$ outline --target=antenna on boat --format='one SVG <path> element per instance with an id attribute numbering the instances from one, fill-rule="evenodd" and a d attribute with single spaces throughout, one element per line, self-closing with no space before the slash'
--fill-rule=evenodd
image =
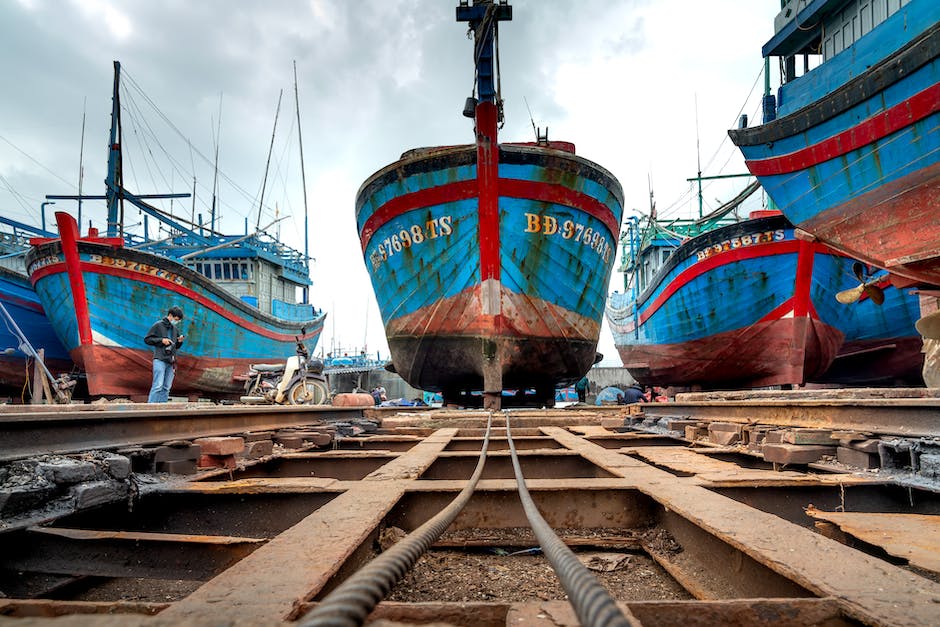
<path id="1" fill-rule="evenodd" d="M 222 97 L 222 95 L 220 91 L 219 106 L 219 113 L 217 123 L 217 127 L 214 139 L 215 140 L 214 173 L 213 184 L 212 201 L 210 217 L 210 232 L 215 232 L 216 207 L 218 188 L 218 159 L 221 134 Z"/>
<path id="2" fill-rule="evenodd" d="M 655 222 L 656 219 L 656 207 L 652 183 L 651 173 L 648 173 L 648 187 L 650 210 L 650 219 Z"/>
<path id="3" fill-rule="evenodd" d="M 299 98 L 296 64 L 296 60 L 293 60 L 294 85 L 295 97 L 295 104 L 297 119 L 298 138 L 304 203 L 304 256 L 307 267 L 308 275 L 310 270 L 309 265 L 309 216 L 303 152 L 303 145 L 301 129 Z M 305 285 L 302 289 L 304 304 L 309 304 L 309 293 L 308 286 Z"/>
<path id="4" fill-rule="evenodd" d="M 256 231 L 259 230 L 264 196 L 270 163 L 276 131 L 277 122 L 279 114 L 283 92 L 283 90 L 280 90 L 272 134 L 263 181 L 259 202 L 258 214 L 256 224 Z"/>
<path id="5" fill-rule="evenodd" d="M 548 127 L 546 127 L 544 135 L 541 133 L 541 129 L 536 126 L 531 110 L 525 97 L 523 97 L 530 119 L 531 124 L 535 135 L 536 144 L 543 145 L 548 143 Z"/>
<path id="6" fill-rule="evenodd" d="M 694 97 L 695 107 L 696 133 L 697 168 L 698 192 L 698 202 L 699 206 L 698 211 L 698 217 L 701 218 L 703 214 L 702 171 L 701 170 L 700 149 L 699 126 L 697 100 L 697 92 Z"/>
<path id="7" fill-rule="evenodd" d="M 523 99 L 530 117 L 530 122 L 532 126 L 535 137 L 537 143 L 539 139 L 539 131 L 535 124 L 533 116 L 530 108 L 527 101 L 527 99 L 524 95 Z"/>
<path id="8" fill-rule="evenodd" d="M 85 130 L 87 106 L 87 95 L 83 100 L 83 113 L 80 146 L 79 180 L 78 183 L 78 216 L 77 221 L 79 225 L 81 225 L 82 219 L 82 202 L 83 172 L 83 150 Z M 45 229 L 45 224 L 43 224 L 43 229 Z"/>

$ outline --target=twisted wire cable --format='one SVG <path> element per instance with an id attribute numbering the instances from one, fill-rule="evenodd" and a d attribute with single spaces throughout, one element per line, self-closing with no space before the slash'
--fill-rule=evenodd
<path id="1" fill-rule="evenodd" d="M 539 512 L 527 489 L 511 434 L 508 413 L 506 419 L 507 436 L 519 493 L 528 521 L 545 555 L 549 561 L 567 595 L 581 625 L 588 627 L 626 627 L 634 624 L 621 611 L 607 591 L 558 537 Z"/>
<path id="2" fill-rule="evenodd" d="M 376 606 L 405 574 L 450 525 L 469 500 L 483 472 L 492 423 L 492 414 L 490 414 L 478 464 L 467 485 L 449 505 L 406 537 L 360 569 L 324 598 L 319 605 L 298 623 L 305 627 L 351 627 L 361 625 Z"/>

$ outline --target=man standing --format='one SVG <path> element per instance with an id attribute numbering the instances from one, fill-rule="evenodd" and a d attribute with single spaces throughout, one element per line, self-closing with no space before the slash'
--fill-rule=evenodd
<path id="1" fill-rule="evenodd" d="M 183 310 L 177 306 L 173 306 L 168 311 L 166 317 L 156 322 L 150 329 L 144 339 L 145 343 L 153 347 L 153 375 L 152 384 L 147 403 L 154 403 L 167 402 L 175 373 L 175 366 L 177 358 L 177 353 L 183 342 L 184 336 L 177 333 L 176 327 L 183 318 Z"/>
<path id="2" fill-rule="evenodd" d="M 575 389 L 577 393 L 579 403 L 586 403 L 586 396 L 589 385 L 589 381 L 586 375 L 577 381 L 575 385 Z"/>

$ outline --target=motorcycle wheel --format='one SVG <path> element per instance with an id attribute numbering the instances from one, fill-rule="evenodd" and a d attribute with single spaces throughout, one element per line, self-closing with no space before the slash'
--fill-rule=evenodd
<path id="1" fill-rule="evenodd" d="M 288 403 L 292 405 L 321 405 L 326 403 L 329 398 L 329 393 L 325 383 L 315 380 L 307 379 L 298 382 L 293 385 L 288 392 Z"/>

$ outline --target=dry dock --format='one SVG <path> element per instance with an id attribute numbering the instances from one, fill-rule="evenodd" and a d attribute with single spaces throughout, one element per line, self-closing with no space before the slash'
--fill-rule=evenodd
<path id="1" fill-rule="evenodd" d="M 621 624 L 664 625 L 935 625 L 940 612 L 940 400 L 925 390 L 681 395 L 675 403 L 494 412 L 447 410 L 166 406 L 158 410 L 128 406 L 83 407 L 59 414 L 7 412 L 1 415 L 0 518 L 0 620 L 11 625 L 55 624 L 326 624 L 315 613 L 365 572 L 372 582 L 384 577 L 362 569 L 406 545 L 455 500 L 464 500 L 443 532 L 432 538 L 364 617 L 372 624 L 577 625 L 601 602 L 565 583 L 584 572 L 606 592 Z M 522 492 L 528 494 L 548 529 L 568 548 L 578 566 L 558 567 L 553 543 L 525 505 Z"/>

